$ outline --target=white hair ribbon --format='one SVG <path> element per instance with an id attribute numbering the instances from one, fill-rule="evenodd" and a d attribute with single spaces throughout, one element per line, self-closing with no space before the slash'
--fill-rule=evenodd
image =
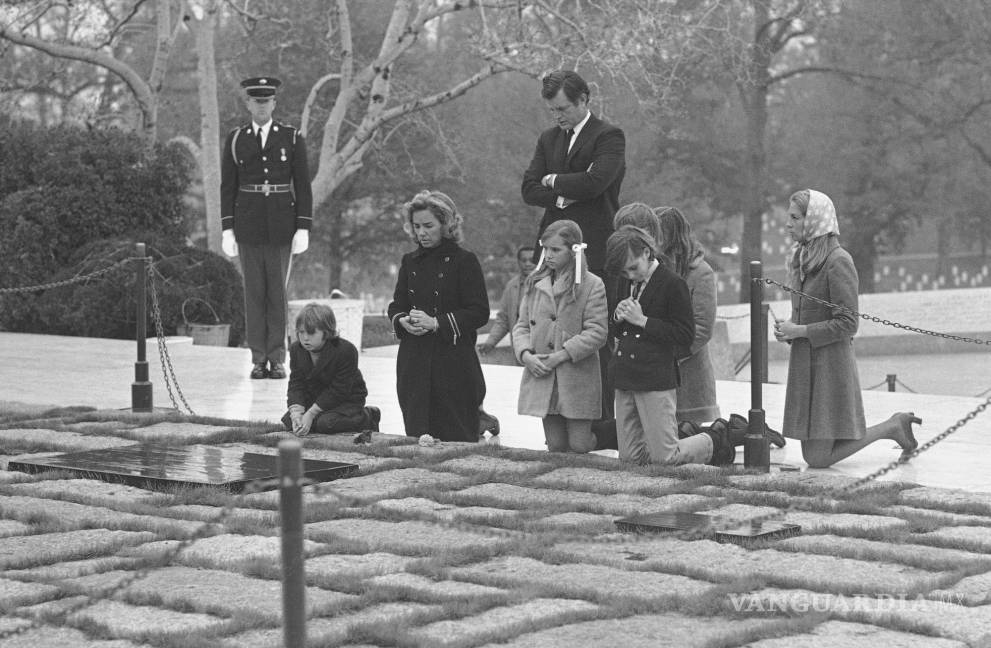
<path id="1" fill-rule="evenodd" d="M 572 245 L 572 249 L 575 259 L 575 283 L 580 284 L 582 280 L 581 264 L 582 252 L 587 247 L 587 243 L 581 242 L 583 243 L 577 243 Z"/>
<path id="2" fill-rule="evenodd" d="M 538 272 L 542 266 L 545 256 L 545 251 L 541 240 L 538 240 L 538 245 L 541 251 L 537 264 L 532 272 Z"/>

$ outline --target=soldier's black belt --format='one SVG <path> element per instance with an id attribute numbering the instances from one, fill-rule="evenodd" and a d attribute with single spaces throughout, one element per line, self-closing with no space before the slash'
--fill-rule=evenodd
<path id="1" fill-rule="evenodd" d="M 241 191 L 263 193 L 267 195 L 270 193 L 284 193 L 289 192 L 291 188 L 291 184 L 247 184 L 239 186 Z"/>

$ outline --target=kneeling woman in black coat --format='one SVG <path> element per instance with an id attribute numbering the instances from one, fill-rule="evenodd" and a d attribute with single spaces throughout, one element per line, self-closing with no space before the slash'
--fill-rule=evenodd
<path id="1" fill-rule="evenodd" d="M 403 257 L 393 298 L 388 313 L 400 342 L 397 363 L 397 391 L 407 435 L 417 437 L 427 434 L 443 441 L 479 441 L 479 408 L 485 394 L 485 382 L 475 348 L 477 329 L 487 323 L 489 316 L 488 298 L 480 263 L 474 254 L 460 247 L 462 218 L 450 197 L 438 191 L 425 191 L 416 195 L 406 206 L 406 230 L 418 247 Z"/>

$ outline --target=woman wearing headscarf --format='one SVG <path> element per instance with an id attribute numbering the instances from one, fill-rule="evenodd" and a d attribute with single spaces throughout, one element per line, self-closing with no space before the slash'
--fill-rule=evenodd
<path id="1" fill-rule="evenodd" d="M 479 438 L 479 407 L 483 400 L 486 388 L 478 357 L 475 351 L 476 330 L 489 320 L 489 304 L 481 266 L 475 254 L 461 247 L 463 218 L 450 197 L 438 191 L 422 191 L 405 205 L 406 218 L 405 229 L 418 248 L 403 257 L 392 302 L 387 310 L 400 343 L 397 360 L 397 391 L 407 435 L 419 437 L 426 434 L 443 441 L 477 442 Z"/>
<path id="2" fill-rule="evenodd" d="M 858 327 L 858 275 L 850 255 L 838 243 L 839 232 L 835 209 L 829 197 L 815 190 L 800 190 L 790 197 L 787 228 L 794 245 L 788 260 L 788 282 L 791 288 L 834 305 L 828 306 L 798 294 L 792 294 L 792 318 L 775 324 L 775 338 L 791 345 L 783 425 L 783 435 L 801 441 L 803 457 L 810 467 L 824 469 L 878 440 L 889 439 L 898 443 L 905 455 L 918 447 L 911 425 L 922 422 L 911 413 L 897 413 L 886 421 L 867 429 L 852 341 Z"/>

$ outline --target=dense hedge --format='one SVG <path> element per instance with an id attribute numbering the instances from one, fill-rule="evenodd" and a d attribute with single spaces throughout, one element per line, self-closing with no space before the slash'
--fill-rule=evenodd
<path id="1" fill-rule="evenodd" d="M 190 180 L 190 161 L 181 148 L 159 146 L 149 153 L 136 135 L 115 130 L 95 131 L 63 126 L 48 129 L 0 118 L 0 287 L 34 286 L 81 276 L 134 254 L 134 241 L 146 241 L 155 262 L 166 334 L 174 334 L 183 299 L 199 296 L 212 304 L 224 322 L 232 324 L 232 344 L 238 344 L 243 337 L 243 297 L 240 278 L 234 267 L 220 256 L 186 245 L 183 197 Z M 93 280 L 45 291 L 0 296 L 0 329 L 71 335 L 128 338 L 135 334 L 134 272 L 128 267 Z M 212 316 L 191 306 L 187 311 L 191 320 L 212 324 Z"/>

